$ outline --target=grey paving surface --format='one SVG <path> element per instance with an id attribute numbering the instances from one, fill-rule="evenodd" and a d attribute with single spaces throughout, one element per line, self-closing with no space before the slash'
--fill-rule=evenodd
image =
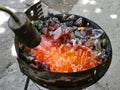
<path id="1" fill-rule="evenodd" d="M 61 12 L 62 13 L 67 13 L 71 10 L 74 5 L 75 4 L 76 4 L 78 0 L 43 0 L 41 1 L 50 7 L 56 9 L 56 10 Z"/>
<path id="2" fill-rule="evenodd" d="M 52 4 L 48 3 L 50 1 L 48 0 L 43 0 L 43 4 L 43 8 L 45 12 L 45 15 L 47 15 L 47 11 L 52 12 L 56 14 L 57 13 L 63 12 L 65 11 L 66 13 L 77 14 L 88 18 L 94 21 L 98 24 L 103 28 L 110 38 L 112 44 L 113 52 L 113 56 L 112 63 L 108 71 L 105 75 L 97 84 L 93 85 L 86 89 L 87 90 L 120 90 L 120 45 L 119 43 L 120 39 L 120 9 L 119 11 L 120 5 L 120 0 L 78 0 L 78 2 L 73 0 L 58 0 L 55 4 L 55 0 L 51 0 Z M 14 35 L 10 30 L 7 25 L 8 15 L 2 12 L 0 12 L 0 90 L 23 90 L 26 77 L 22 75 L 22 74 L 20 71 L 17 63 L 15 54 L 13 49 Z M 30 5 L 32 5 L 34 0 L 0 0 L 0 5 L 3 5 L 8 7 L 14 11 L 24 11 Z M 61 1 L 67 2 L 70 6 L 62 7 L 59 8 L 53 5 L 54 4 L 60 6 L 60 3 L 64 3 Z M 39 90 L 31 81 L 29 88 L 29 90 Z M 46 90 L 43 88 L 41 88 L 41 90 Z M 44 3 L 45 3 L 47 4 L 46 6 Z M 73 3 L 70 2 L 73 1 Z"/>

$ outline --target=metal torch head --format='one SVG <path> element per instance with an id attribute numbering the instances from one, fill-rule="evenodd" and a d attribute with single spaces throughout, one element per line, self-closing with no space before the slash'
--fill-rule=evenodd
<path id="1" fill-rule="evenodd" d="M 19 40 L 21 42 L 27 46 L 27 47 L 32 48 L 37 47 L 35 46 L 39 45 L 40 41 L 41 41 L 41 37 L 39 32 L 38 31 L 30 21 L 28 17 L 27 17 L 25 13 L 20 12 L 16 12 L 18 13 L 15 13 L 19 19 L 21 23 L 20 25 L 15 22 L 11 16 L 8 21 L 8 25 L 13 32 L 14 32 L 16 36 Z"/>

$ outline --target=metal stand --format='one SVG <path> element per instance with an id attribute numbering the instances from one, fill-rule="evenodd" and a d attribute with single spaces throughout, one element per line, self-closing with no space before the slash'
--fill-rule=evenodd
<path id="1" fill-rule="evenodd" d="M 29 83 L 30 80 L 29 77 L 27 77 L 25 85 L 24 90 L 27 90 Z"/>

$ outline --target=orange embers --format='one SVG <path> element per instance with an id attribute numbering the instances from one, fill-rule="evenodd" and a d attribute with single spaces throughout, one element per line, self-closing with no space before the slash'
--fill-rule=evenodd
<path id="1" fill-rule="evenodd" d="M 73 46 L 70 44 L 61 44 L 59 43 L 58 45 L 54 44 L 52 38 L 49 38 L 43 35 L 42 36 L 42 40 L 40 44 L 37 48 L 33 49 L 33 52 L 35 57 L 41 64 L 43 63 L 47 63 L 48 67 L 49 65 L 49 70 L 52 72 L 76 72 L 86 70 L 94 67 L 101 63 L 101 61 L 99 60 L 101 60 L 100 56 L 95 55 L 91 49 L 87 47 L 81 45 L 77 45 Z"/>
<path id="2" fill-rule="evenodd" d="M 84 30 L 86 28 L 84 27 L 78 27 L 78 30 Z"/>

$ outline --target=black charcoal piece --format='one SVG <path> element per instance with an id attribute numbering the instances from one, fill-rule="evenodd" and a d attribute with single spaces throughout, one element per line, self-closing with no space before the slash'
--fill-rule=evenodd
<path id="1" fill-rule="evenodd" d="M 82 25 L 82 18 L 80 18 L 75 21 L 75 25 L 80 26 Z"/>
<path id="2" fill-rule="evenodd" d="M 104 33 L 102 29 L 94 29 L 93 31 L 93 35 L 95 36 L 91 37 L 96 39 L 101 37 Z"/>
<path id="3" fill-rule="evenodd" d="M 107 59 L 108 57 L 107 53 L 106 55 L 106 50 L 104 49 L 102 49 L 101 54 L 102 59 Z"/>
<path id="4" fill-rule="evenodd" d="M 73 21 L 68 21 L 64 23 L 67 25 L 65 26 L 73 26 Z"/>
<path id="5" fill-rule="evenodd" d="M 75 36 L 75 37 L 82 38 L 83 38 L 83 37 L 80 31 L 76 30 L 75 32 L 74 30 Z"/>
<path id="6" fill-rule="evenodd" d="M 70 27 L 69 28 L 73 31 L 77 30 L 78 27 L 74 26 Z"/>
<path id="7" fill-rule="evenodd" d="M 58 39 L 61 35 L 63 33 L 63 29 L 64 28 L 60 27 L 58 29 L 53 32 L 53 35 L 54 39 Z"/>
<path id="8" fill-rule="evenodd" d="M 48 23 L 50 26 L 54 26 L 56 23 L 51 17 L 48 22 Z"/>
<path id="9" fill-rule="evenodd" d="M 70 15 L 72 16 L 69 16 L 66 20 L 74 21 L 76 19 L 74 15 Z"/>
<path id="10" fill-rule="evenodd" d="M 52 19 L 55 23 L 59 23 L 61 22 L 57 19 L 59 18 L 54 18 L 56 17 L 52 18 Z"/>

